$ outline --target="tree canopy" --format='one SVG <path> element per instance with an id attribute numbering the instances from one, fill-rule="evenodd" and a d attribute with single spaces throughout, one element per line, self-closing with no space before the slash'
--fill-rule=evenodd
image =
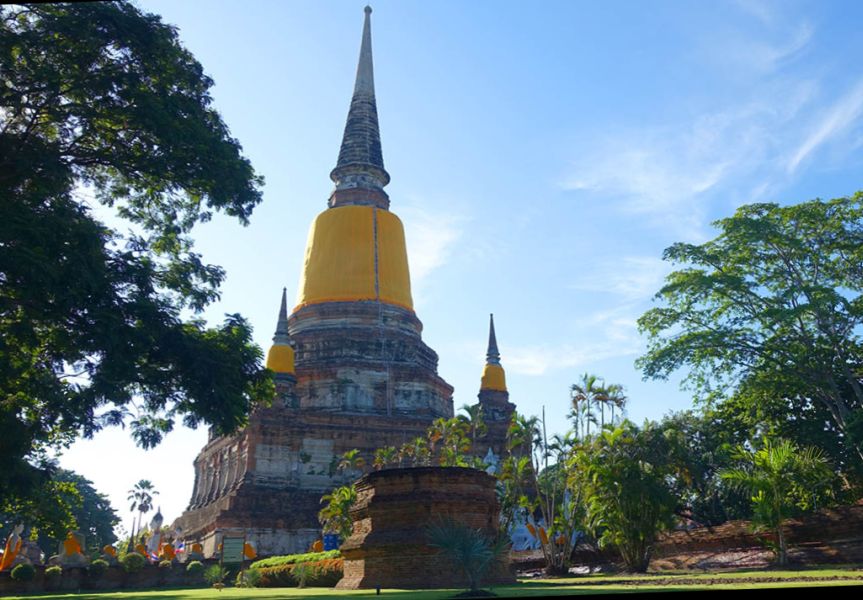
<path id="1" fill-rule="evenodd" d="M 0 6 L 0 233 L 0 458 L 0 497 L 36 489 L 47 475 L 45 450 L 112 424 L 129 423 L 136 442 L 146 448 L 158 443 L 179 418 L 192 427 L 204 422 L 222 434 L 242 425 L 253 403 L 269 397 L 273 382 L 261 364 L 262 352 L 251 340 L 251 327 L 239 314 L 228 315 L 223 324 L 209 328 L 200 318 L 189 318 L 217 299 L 224 272 L 194 252 L 190 231 L 219 211 L 245 224 L 261 198 L 261 181 L 212 104 L 210 77 L 179 41 L 176 30 L 126 2 Z M 111 230 L 93 214 L 97 202 L 128 222 L 129 231 Z"/>
<path id="2" fill-rule="evenodd" d="M 638 362 L 646 377 L 662 378 L 686 364 L 691 370 L 687 380 L 705 400 L 739 390 L 743 384 L 799 404 L 819 406 L 828 415 L 838 435 L 857 457 L 858 465 L 863 456 L 863 346 L 860 338 L 863 310 L 863 192 L 850 197 L 827 201 L 815 200 L 791 206 L 756 204 L 740 207 L 733 216 L 716 222 L 721 232 L 717 238 L 701 245 L 678 243 L 665 250 L 664 259 L 689 265 L 670 274 L 657 296 L 665 305 L 651 309 L 639 319 L 639 328 L 649 336 L 649 350 Z"/>
<path id="3" fill-rule="evenodd" d="M 88 551 L 117 541 L 112 528 L 119 523 L 119 518 L 106 496 L 95 489 L 91 481 L 72 471 L 57 468 L 50 480 L 26 501 L 0 505 L 0 538 L 5 539 L 8 529 L 20 522 L 31 526 L 37 535 L 40 548 L 49 556 L 57 553 L 60 542 L 64 540 L 69 529 L 78 530 L 84 535 Z"/>

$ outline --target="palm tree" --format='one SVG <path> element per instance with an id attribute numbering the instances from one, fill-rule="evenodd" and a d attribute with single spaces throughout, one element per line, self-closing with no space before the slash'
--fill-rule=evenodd
<path id="1" fill-rule="evenodd" d="M 581 438 L 590 436 L 590 422 L 597 424 L 596 418 L 593 408 L 603 396 L 604 391 L 601 380 L 595 375 L 584 373 L 580 382 L 571 386 L 572 411 L 569 416 L 574 419 L 577 431 L 581 423 Z"/>
<path id="2" fill-rule="evenodd" d="M 536 416 L 526 417 L 517 413 L 513 413 L 512 418 L 507 434 L 507 447 L 510 453 L 515 449 L 520 448 L 526 450 L 529 454 L 535 449 L 542 445 L 542 433 L 539 420 Z"/>
<path id="3" fill-rule="evenodd" d="M 468 425 L 470 429 L 472 446 L 475 446 L 477 439 L 485 436 L 488 430 L 483 418 L 483 414 L 482 405 L 478 403 L 474 405 L 463 404 L 460 409 L 466 413 L 457 415 L 457 418 Z"/>
<path id="4" fill-rule="evenodd" d="M 351 449 L 353 450 L 346 451 L 339 460 L 337 467 L 337 471 L 360 470 L 365 466 L 366 462 L 364 458 L 360 455 L 360 451 L 357 449 Z"/>
<path id="5" fill-rule="evenodd" d="M 138 512 L 138 520 L 137 533 L 140 534 L 141 524 L 144 515 L 153 509 L 153 496 L 160 494 L 154 487 L 151 481 L 143 479 L 136 483 L 134 487 L 128 491 L 127 500 L 131 501 L 130 510 L 133 514 L 133 528 L 129 543 L 130 551 L 134 546 L 135 532 L 134 513 L 137 508 Z"/>
<path id="6" fill-rule="evenodd" d="M 325 507 L 319 512 L 318 517 L 326 533 L 338 533 L 342 539 L 347 539 L 352 531 L 352 520 L 349 512 L 357 498 L 356 488 L 352 485 L 338 487 L 329 494 L 325 494 L 321 499 L 321 503 L 326 503 Z"/>
<path id="7" fill-rule="evenodd" d="M 828 482 L 832 474 L 825 456 L 821 450 L 813 447 L 799 448 L 790 440 L 779 440 L 775 442 L 767 440 L 762 448 L 752 453 L 742 448 L 738 450 L 738 456 L 745 462 L 741 468 L 724 470 L 719 473 L 723 479 L 752 493 L 753 510 L 753 523 L 757 529 L 772 529 L 777 535 L 777 564 L 784 566 L 787 562 L 787 541 L 783 526 L 784 522 L 797 510 L 810 508 L 813 496 L 829 494 Z"/>
<path id="8" fill-rule="evenodd" d="M 624 390 L 623 385 L 617 384 L 609 384 L 604 387 L 604 392 L 603 403 L 608 405 L 611 410 L 611 419 L 610 423 L 613 427 L 615 423 L 615 408 L 619 409 L 622 416 L 627 399 L 627 397 L 623 394 Z"/>
<path id="9" fill-rule="evenodd" d="M 375 451 L 374 456 L 373 469 L 379 470 L 395 462 L 398 456 L 398 450 L 392 446 L 388 446 L 380 448 Z"/>

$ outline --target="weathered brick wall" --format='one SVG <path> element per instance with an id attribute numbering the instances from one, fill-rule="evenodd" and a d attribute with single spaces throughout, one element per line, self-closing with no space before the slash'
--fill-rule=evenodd
<path id="1" fill-rule="evenodd" d="M 240 436 L 249 456 L 243 478 L 223 495 L 186 511 L 177 523 L 183 530 L 185 539 L 202 541 L 206 557 L 215 553 L 222 534 L 246 534 L 262 556 L 306 551 L 311 543 L 321 535 L 317 517 L 321 496 L 339 485 L 347 484 L 361 475 L 360 470 L 341 473 L 334 470 L 335 463 L 346 451 L 356 448 L 364 455 L 370 470 L 375 449 L 388 445 L 397 446 L 425 433 L 429 420 L 379 415 L 331 413 L 282 408 L 257 410 Z M 209 462 L 208 452 L 223 452 L 225 443 L 209 444 L 196 462 Z"/>
<path id="2" fill-rule="evenodd" d="M 425 528 L 440 518 L 449 518 L 484 531 L 489 536 L 496 535 L 499 516 L 499 507 L 495 493 L 495 478 L 481 471 L 463 468 L 420 467 L 401 469 L 389 469 L 367 474 L 356 483 L 358 499 L 352 511 L 353 533 L 341 548 L 344 561 L 344 577 L 336 587 L 340 589 L 403 588 L 413 589 L 467 586 L 467 582 L 461 570 L 436 548 L 429 546 L 425 539 Z M 485 583 L 501 584 L 515 581 L 508 571 L 508 555 L 501 558 L 488 573 Z"/>
<path id="3" fill-rule="evenodd" d="M 362 475 L 362 471 L 336 472 L 338 460 L 348 450 L 359 449 L 370 470 L 375 450 L 384 446 L 399 446 L 424 433 L 435 418 L 453 416 L 452 389 L 437 373 L 438 356 L 421 339 L 422 324 L 413 312 L 400 307 L 372 302 L 330 302 L 298 308 L 288 319 L 288 328 L 296 350 L 296 382 L 282 382 L 272 407 L 258 409 L 251 415 L 249 425 L 236 435 L 211 439 L 195 461 L 195 486 L 188 510 L 177 521 L 187 541 L 201 541 L 208 556 L 214 553 L 224 533 L 245 533 L 261 556 L 305 551 L 321 532 L 317 517 L 321 495 Z"/>

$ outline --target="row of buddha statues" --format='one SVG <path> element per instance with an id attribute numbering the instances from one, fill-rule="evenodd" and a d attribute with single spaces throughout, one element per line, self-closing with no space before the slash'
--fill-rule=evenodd
<path id="1" fill-rule="evenodd" d="M 38 567 L 44 564 L 49 566 L 58 565 L 66 568 L 87 567 L 90 561 L 85 552 L 85 538 L 79 531 L 69 531 L 65 539 L 59 544 L 58 553 L 44 561 L 44 554 L 35 541 L 22 539 L 23 524 L 15 525 L 6 541 L 0 560 L 0 571 L 10 570 L 20 564 L 30 564 Z M 158 529 L 148 538 L 144 536 L 132 550 L 144 556 L 147 561 L 155 563 L 163 561 L 178 562 L 178 551 L 173 540 L 164 536 Z M 119 564 L 117 550 L 113 545 L 105 545 L 101 550 L 100 558 L 112 566 Z M 204 559 L 203 546 L 196 542 L 191 544 L 186 556 L 187 561 Z M 255 553 L 250 546 L 246 551 L 247 556 Z M 179 539 L 179 530 L 176 537 Z"/>

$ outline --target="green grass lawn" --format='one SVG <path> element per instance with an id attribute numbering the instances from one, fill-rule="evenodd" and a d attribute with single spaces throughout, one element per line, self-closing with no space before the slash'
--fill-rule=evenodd
<path id="1" fill-rule="evenodd" d="M 685 591 L 850 585 L 863 586 L 863 569 L 850 568 L 831 568 L 788 571 L 744 571 L 720 573 L 712 572 L 682 572 L 641 575 L 596 575 L 556 579 L 542 579 L 520 580 L 516 585 L 493 588 L 500 597 L 521 597 L 613 593 L 623 593 L 678 590 Z M 335 591 L 331 589 L 263 588 L 254 589 L 226 588 L 221 592 L 209 588 L 205 589 L 179 589 L 114 592 L 94 592 L 32 595 L 17 598 L 63 600 L 199 600 L 207 598 L 231 599 L 250 598 L 262 600 L 320 598 L 339 598 L 364 599 L 379 598 L 374 591 Z M 380 593 L 391 600 L 403 599 L 436 600 L 451 597 L 462 590 L 386 590 Z"/>

